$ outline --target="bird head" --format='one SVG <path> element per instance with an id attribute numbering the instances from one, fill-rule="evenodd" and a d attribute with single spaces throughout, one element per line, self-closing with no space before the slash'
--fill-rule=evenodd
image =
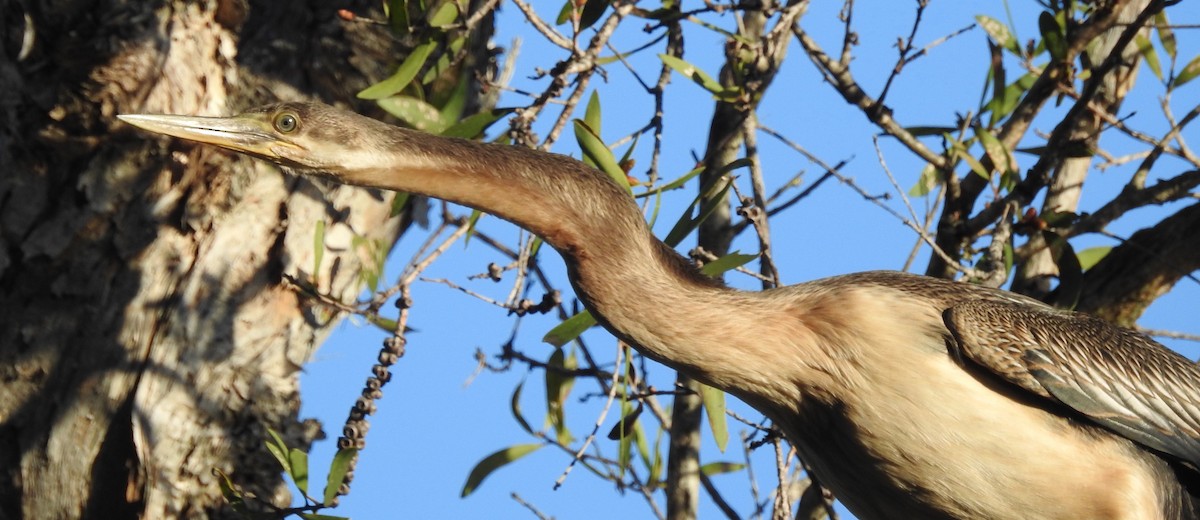
<path id="1" fill-rule="evenodd" d="M 375 122 L 368 118 L 340 111 L 326 105 L 315 103 L 279 103 L 260 107 L 232 117 L 206 117 L 173 115 L 129 114 L 116 116 L 121 120 L 138 128 L 175 137 L 218 146 L 273 162 L 288 170 L 303 174 L 337 174 L 349 164 L 344 159 L 355 157 L 364 143 L 370 143 L 372 135 L 363 135 L 363 121 Z"/>

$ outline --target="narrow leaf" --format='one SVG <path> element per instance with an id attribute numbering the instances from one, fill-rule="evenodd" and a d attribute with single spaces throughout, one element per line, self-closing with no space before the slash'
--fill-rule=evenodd
<path id="1" fill-rule="evenodd" d="M 971 170 L 985 179 L 990 180 L 990 171 L 984 168 L 982 164 L 971 155 L 965 144 L 948 134 L 944 134 L 944 138 L 951 144 L 951 149 L 955 156 L 967 163 Z"/>
<path id="2" fill-rule="evenodd" d="M 448 0 L 438 8 L 429 16 L 428 20 L 430 27 L 444 27 L 455 22 L 459 15 L 459 10 L 456 2 L 452 0 Z"/>
<path id="3" fill-rule="evenodd" d="M 523 379 L 518 385 L 514 391 L 510 401 L 511 412 L 516 420 L 523 430 L 530 434 L 534 433 L 527 421 L 523 416 L 520 406 L 520 399 L 525 382 Z"/>
<path id="4" fill-rule="evenodd" d="M 601 124 L 601 110 L 600 99 L 597 91 L 593 90 L 586 107 L 585 114 L 583 121 L 596 135 L 600 135 L 602 131 Z"/>
<path id="5" fill-rule="evenodd" d="M 727 446 L 729 437 L 726 412 L 725 393 L 720 390 L 701 383 L 701 396 L 710 428 L 713 433 L 713 438 L 722 454 Z"/>
<path id="6" fill-rule="evenodd" d="M 384 331 L 390 334 L 394 333 L 398 324 L 395 320 L 377 315 L 367 315 L 367 321 Z"/>
<path id="7" fill-rule="evenodd" d="M 292 448 L 289 452 L 289 456 L 290 474 L 297 487 L 304 496 L 308 496 L 308 479 L 309 471 L 307 454 L 299 449 Z"/>
<path id="8" fill-rule="evenodd" d="M 1177 88 L 1189 82 L 1198 75 L 1200 75 L 1200 55 L 1195 56 L 1197 57 L 1192 58 L 1176 77 L 1172 84 L 1172 88 Z"/>
<path id="9" fill-rule="evenodd" d="M 324 238 L 325 236 L 325 222 L 323 219 L 317 221 L 315 226 L 313 243 L 314 251 L 313 279 L 316 280 L 319 275 L 325 250 Z"/>
<path id="10" fill-rule="evenodd" d="M 702 465 L 700 469 L 701 473 L 707 476 L 712 476 L 720 474 L 737 472 L 746 468 L 745 464 L 730 462 L 714 462 Z"/>
<path id="11" fill-rule="evenodd" d="M 980 27 L 983 28 L 996 44 L 1017 55 L 1021 54 L 1020 45 L 1012 35 L 1007 26 L 1001 22 L 991 17 L 983 15 L 977 15 L 975 18 Z"/>
<path id="12" fill-rule="evenodd" d="M 482 459 L 471 471 L 462 489 L 460 497 L 465 497 L 474 492 L 489 475 L 498 469 L 535 451 L 545 445 L 544 444 L 529 444 L 515 445 L 498 451 Z"/>
<path id="13" fill-rule="evenodd" d="M 408 0 L 388 0 L 385 4 L 391 29 L 400 35 L 404 35 L 409 33 L 411 29 L 411 25 L 408 10 Z"/>
<path id="14" fill-rule="evenodd" d="M 579 26 L 580 30 L 589 28 L 595 24 L 603 15 L 609 6 L 610 0 L 587 0 L 580 14 L 580 21 Z"/>
<path id="15" fill-rule="evenodd" d="M 594 164 L 628 192 L 631 190 L 625 170 L 621 169 L 612 153 L 595 132 L 583 121 L 576 119 L 574 123 L 576 137 L 581 149 L 586 157 L 591 160 Z"/>
<path id="16" fill-rule="evenodd" d="M 442 133 L 445 124 L 439 110 L 425 101 L 409 96 L 394 96 L 376 101 L 378 105 L 388 112 L 406 123 L 413 128 L 430 133 Z"/>
<path id="17" fill-rule="evenodd" d="M 711 191 L 702 187 L 701 192 L 672 228 L 663 242 L 673 247 L 679 244 L 685 238 L 720 205 L 726 203 L 726 195 L 732 185 L 731 181 L 722 176 L 716 178 L 715 182 L 724 182 L 723 188 L 702 207 L 699 216 L 695 218 L 690 217 L 691 209 L 701 202 L 704 193 Z"/>
<path id="18" fill-rule="evenodd" d="M 1112 246 L 1100 246 L 1078 251 L 1077 256 L 1081 269 L 1085 271 L 1090 269 L 1098 263 L 1112 250 Z"/>
<path id="19" fill-rule="evenodd" d="M 560 347 L 575 339 L 588 329 L 597 324 L 595 318 L 586 310 L 578 313 L 556 326 L 544 335 L 543 341 L 556 347 Z"/>
<path id="20" fill-rule="evenodd" d="M 1053 13 L 1044 10 L 1039 16 L 1039 29 L 1041 32 L 1045 46 L 1054 61 L 1061 61 L 1065 58 L 1067 47 L 1064 29 Z"/>
<path id="21" fill-rule="evenodd" d="M 232 482 L 228 475 L 224 472 L 217 468 L 213 468 L 213 474 L 217 476 L 220 490 L 225 500 L 231 504 L 240 503 L 244 501 L 242 493 Z"/>
<path id="22" fill-rule="evenodd" d="M 393 218 L 397 216 L 402 212 L 405 205 L 410 198 L 410 194 L 407 192 L 395 192 L 389 213 L 389 218 Z"/>
<path id="23" fill-rule="evenodd" d="M 279 463 L 282 470 L 286 472 L 291 470 L 288 458 L 288 448 L 280 436 L 272 429 L 268 429 L 269 439 L 264 442 L 267 448 Z"/>
<path id="24" fill-rule="evenodd" d="M 417 46 L 413 50 L 392 76 L 359 92 L 356 96 L 361 99 L 379 100 L 393 95 L 399 92 L 409 85 L 423 66 L 436 46 L 436 42 L 430 41 Z"/>
<path id="25" fill-rule="evenodd" d="M 726 254 L 711 262 L 707 263 L 701 268 L 701 272 L 710 276 L 716 276 L 746 264 L 758 258 L 760 255 L 752 254 L 741 254 L 735 251 L 734 253 Z"/>
<path id="26" fill-rule="evenodd" d="M 561 371 L 574 370 L 573 356 L 566 356 L 564 348 L 560 347 L 553 352 L 548 361 L 545 371 L 545 382 L 547 413 L 547 419 L 557 432 L 559 441 L 564 444 L 570 444 L 570 434 L 565 422 L 565 403 L 574 382 L 574 377 L 566 375 Z"/>
<path id="27" fill-rule="evenodd" d="M 343 482 L 352 462 L 356 456 L 358 450 L 354 448 L 345 448 L 338 451 L 335 455 L 330 465 L 326 484 L 323 495 L 323 504 L 330 505 L 337 496 L 337 492 Z"/>
<path id="28" fill-rule="evenodd" d="M 913 197 L 921 197 L 925 196 L 931 192 L 933 188 L 941 184 L 944 180 L 940 170 L 931 163 L 927 163 L 923 169 L 917 182 L 909 191 L 908 194 Z"/>
<path id="29" fill-rule="evenodd" d="M 993 115 L 991 119 L 993 124 L 999 121 L 1010 114 L 1016 107 L 1020 100 L 1032 85 L 1036 82 L 1037 76 L 1032 73 L 1028 73 L 1023 75 L 1016 81 L 1008 85 L 1000 96 L 995 97 L 984 106 L 983 110 L 988 111 Z"/>
<path id="30" fill-rule="evenodd" d="M 570 20 L 574 12 L 575 6 L 574 0 L 565 0 L 563 5 L 560 9 L 555 21 L 556 26 L 564 24 Z"/>
<path id="31" fill-rule="evenodd" d="M 975 129 L 976 135 L 983 147 L 986 154 L 991 160 L 997 171 L 1004 173 L 1016 170 L 1016 165 L 1012 155 L 1004 145 L 989 131 L 976 125 Z"/>
<path id="32" fill-rule="evenodd" d="M 447 137 L 453 137 L 467 139 L 474 139 L 482 136 L 485 130 L 493 124 L 514 111 L 512 109 L 504 108 L 506 109 L 495 109 L 474 114 L 443 130 L 440 135 Z"/>
<path id="33" fill-rule="evenodd" d="M 1148 37 L 1138 33 L 1135 37 L 1135 44 L 1139 52 L 1143 58 L 1147 66 L 1159 80 L 1163 80 L 1163 75 L 1161 65 L 1158 58 L 1157 52 Z"/>
<path id="34" fill-rule="evenodd" d="M 690 171 L 664 185 L 657 187 L 635 195 L 635 198 L 641 198 L 655 194 L 676 189 L 683 186 L 684 184 L 704 171 L 704 167 L 698 167 Z"/>
<path id="35" fill-rule="evenodd" d="M 1158 38 L 1162 47 L 1173 63 L 1177 56 L 1177 42 L 1167 16 L 1166 11 L 1161 11 L 1154 16 L 1154 24 Z"/>
<path id="36" fill-rule="evenodd" d="M 680 58 L 665 54 L 658 54 L 660 60 L 666 65 L 710 92 L 719 99 L 728 99 L 737 97 L 740 93 L 740 89 L 735 87 L 725 87 L 703 70 Z"/>

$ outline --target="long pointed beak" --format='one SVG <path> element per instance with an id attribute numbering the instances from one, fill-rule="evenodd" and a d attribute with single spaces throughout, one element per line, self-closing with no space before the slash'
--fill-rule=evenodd
<path id="1" fill-rule="evenodd" d="M 238 116 L 225 118 L 166 115 L 126 114 L 116 116 L 121 120 L 138 128 L 175 137 L 214 145 L 270 159 L 280 159 L 280 154 L 273 150 L 280 146 L 295 146 L 280 139 L 267 124 L 259 120 Z"/>

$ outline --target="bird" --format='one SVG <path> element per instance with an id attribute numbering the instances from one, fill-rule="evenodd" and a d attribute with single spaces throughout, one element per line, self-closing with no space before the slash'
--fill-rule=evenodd
<path id="1" fill-rule="evenodd" d="M 632 196 L 609 176 L 570 157 L 521 147 L 434 136 L 315 102 L 276 103 L 226 118 L 152 114 L 120 115 L 121 121 L 148 131 L 225 148 L 275 163 L 286 173 L 321 177 L 350 185 L 419 194 L 457 203 L 498 216 L 534 233 L 561 254 L 577 296 L 604 328 L 648 357 L 735 396 L 773 420 L 819 481 L 860 519 L 1163 519 L 1200 518 L 1200 371 L 1193 362 L 1137 332 L 1003 290 L 900 272 L 876 271 L 842 275 L 761 291 L 739 291 L 701 273 L 692 263 L 654 236 Z"/>

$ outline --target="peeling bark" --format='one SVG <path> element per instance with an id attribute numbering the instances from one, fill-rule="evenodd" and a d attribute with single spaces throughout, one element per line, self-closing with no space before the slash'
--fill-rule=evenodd
<path id="1" fill-rule="evenodd" d="M 297 372 L 337 320 L 279 284 L 284 273 L 310 281 L 337 298 L 352 299 L 361 286 L 356 274 L 368 255 L 349 246 L 351 234 L 391 243 L 409 219 L 388 217 L 392 195 L 286 177 L 266 164 L 212 149 L 130 133 L 113 118 L 120 112 L 150 112 L 220 115 L 279 98 L 351 103 L 354 92 L 382 78 L 403 52 L 384 28 L 341 22 L 324 3 L 223 0 L 198 3 L 181 1 L 121 3 L 32 1 L 4 6 L 0 49 L 0 355 L 0 518 L 156 518 L 225 516 L 213 469 L 225 471 L 246 489 L 281 504 L 289 500 L 276 464 L 261 446 L 266 428 L 274 428 L 299 447 L 319 436 L 319 425 L 298 421 Z M 326 221 L 325 262 L 314 274 L 314 225 Z M 340 6 L 366 13 L 379 2 L 356 1 Z"/>

